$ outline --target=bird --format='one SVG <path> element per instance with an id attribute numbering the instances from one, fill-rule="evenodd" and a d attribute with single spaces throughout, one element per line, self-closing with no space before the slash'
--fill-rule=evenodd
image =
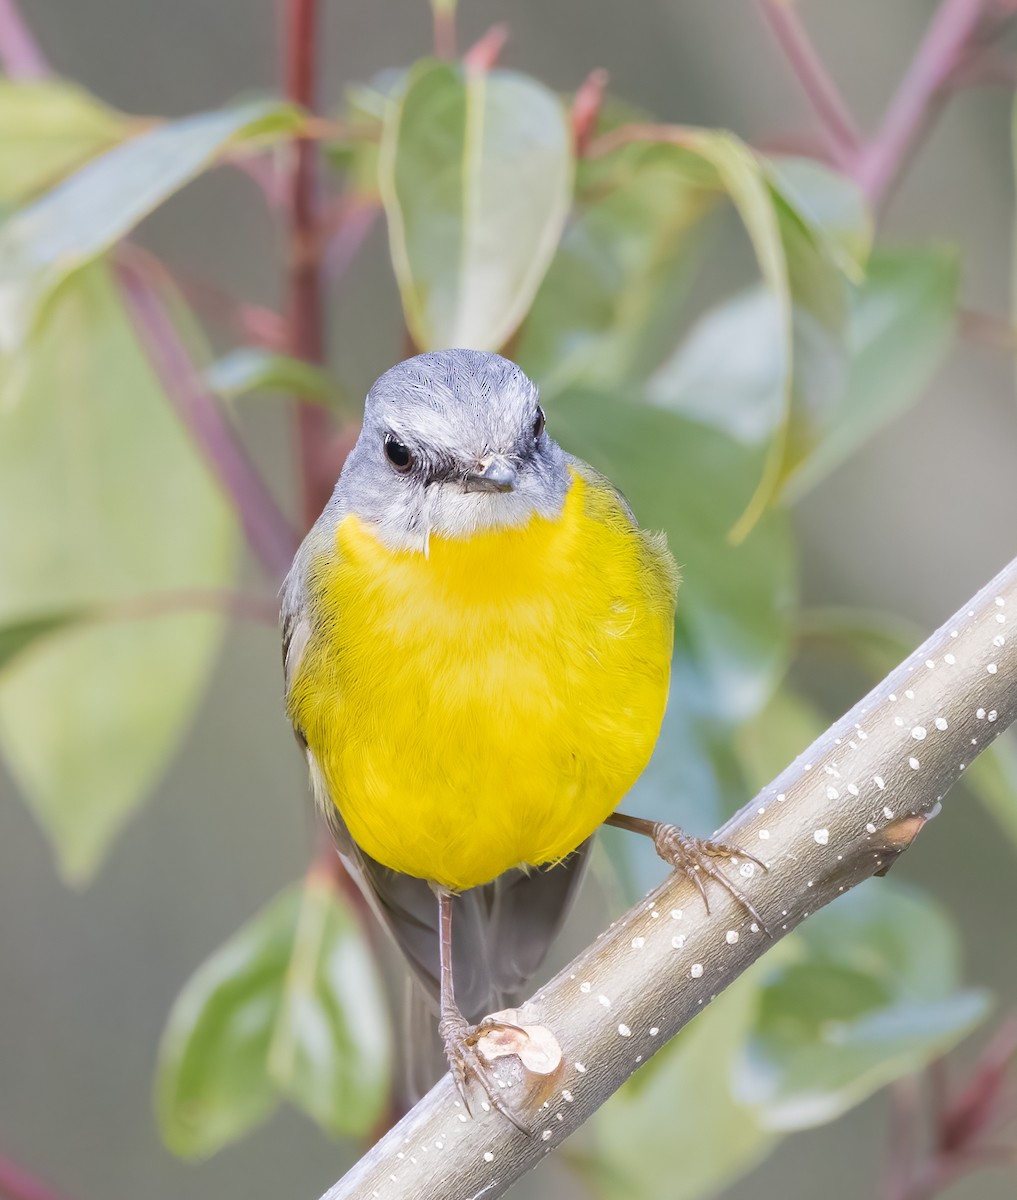
<path id="1" fill-rule="evenodd" d="M 492 1105 L 523 1129 L 526 1122 L 507 1106 L 477 1046 L 489 1015 L 533 977 L 576 894 L 595 830 L 605 822 L 652 837 L 660 857 L 692 877 L 706 898 L 704 877 L 715 879 L 745 905 L 749 903 L 716 865 L 741 850 L 689 837 L 678 827 L 620 813 L 617 806 L 646 766 L 659 735 L 670 685 L 678 570 L 663 534 L 641 530 L 625 498 L 604 476 L 557 444 L 548 431 L 536 386 L 516 364 L 490 351 L 451 349 L 419 354 L 386 370 L 367 393 L 361 430 L 325 507 L 303 542 L 280 591 L 286 710 L 309 765 L 313 791 L 350 873 L 407 958 L 419 992 L 437 1012 L 442 1049 L 468 1111 L 471 1082 L 479 1083 Z"/>

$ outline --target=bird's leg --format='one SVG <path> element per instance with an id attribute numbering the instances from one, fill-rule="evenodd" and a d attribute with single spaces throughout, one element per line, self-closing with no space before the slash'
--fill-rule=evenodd
<path id="1" fill-rule="evenodd" d="M 765 930 L 765 924 L 753 905 L 741 890 L 718 866 L 716 860 L 745 859 L 766 871 L 766 864 L 739 847 L 691 836 L 675 825 L 613 812 L 606 820 L 606 824 L 651 838 L 659 857 L 686 876 L 698 889 L 709 913 L 709 901 L 705 882 L 706 878 L 714 880 Z"/>
<path id="2" fill-rule="evenodd" d="M 479 1083 L 491 1105 L 522 1132 L 530 1136 L 532 1132 L 506 1104 L 500 1094 L 498 1082 L 491 1067 L 478 1052 L 477 1043 L 486 1031 L 502 1028 L 518 1031 L 519 1027 L 487 1018 L 478 1025 L 470 1025 L 456 1003 L 454 992 L 452 948 L 452 908 L 454 896 L 448 889 L 432 883 L 439 907 L 440 1007 L 439 1031 L 453 1079 L 468 1113 L 470 1109 L 467 1085 L 471 1077 Z"/>

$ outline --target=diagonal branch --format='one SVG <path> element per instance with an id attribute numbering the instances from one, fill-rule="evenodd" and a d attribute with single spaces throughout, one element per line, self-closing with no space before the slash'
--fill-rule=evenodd
<path id="1" fill-rule="evenodd" d="M 785 0 L 757 0 L 761 15 L 770 28 L 811 103 L 827 137 L 830 152 L 835 164 L 844 170 L 849 170 L 860 147 L 861 139 L 857 126 L 841 93 L 818 53 L 794 7 Z"/>
<path id="2" fill-rule="evenodd" d="M 140 340 L 156 374 L 183 421 L 207 459 L 228 498 L 232 501 L 250 546 L 269 576 L 278 582 L 289 568 L 297 543 L 297 537 L 213 398 L 202 385 L 187 351 L 168 312 L 140 270 L 122 263 L 117 270 L 126 302 Z"/>
<path id="3" fill-rule="evenodd" d="M 914 57 L 889 104 L 880 129 L 862 157 L 854 174 L 859 185 L 872 204 L 881 201 L 899 172 L 920 133 L 928 122 L 948 80 L 972 44 L 984 14 L 984 0 L 942 0 L 931 21 Z"/>
<path id="4" fill-rule="evenodd" d="M 868 876 L 885 871 L 939 808 L 941 799 L 975 756 L 1017 717 L 1017 558 L 960 611 L 725 825 L 718 837 L 766 854 L 770 869 L 764 874 L 743 860 L 740 881 L 777 939 L 810 914 Z M 574 1131 L 647 1059 L 773 943 L 724 893 L 715 892 L 709 915 L 687 880 L 673 876 L 617 922 L 521 1009 L 520 1024 L 544 1024 L 558 1037 L 564 1056 L 562 1067 L 531 1111 L 539 1112 L 536 1137 L 526 1137 L 496 1113 L 478 1112 L 469 1120 L 448 1075 L 329 1192 L 323 1200 L 447 1200 L 447 1196 L 496 1198 Z M 518 1110 L 537 1084 L 505 1069 Z"/>
<path id="5" fill-rule="evenodd" d="M 16 0 L 0 0 L 0 66 L 7 75 L 19 81 L 29 81 L 45 79 L 51 75 L 49 64 L 20 12 Z"/>

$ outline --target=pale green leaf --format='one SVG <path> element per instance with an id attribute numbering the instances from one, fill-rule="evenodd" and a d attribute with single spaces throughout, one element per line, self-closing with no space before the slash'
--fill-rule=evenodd
<path id="1" fill-rule="evenodd" d="M 187 983 L 173 1006 L 161 1043 L 155 1088 L 156 1110 L 163 1137 L 173 1152 L 191 1158 L 206 1157 L 247 1132 L 275 1108 L 280 1095 L 287 1095 L 334 1135 L 362 1135 L 377 1122 L 386 1100 L 391 1063 L 389 1020 L 377 970 L 354 913 L 329 880 L 312 875 L 302 886 L 285 890 L 208 958 Z"/>
<path id="2" fill-rule="evenodd" d="M 790 480 L 788 495 L 795 499 L 842 462 L 877 431 L 907 411 L 927 387 L 949 348 L 955 321 L 959 272 L 956 252 L 943 246 L 876 252 L 871 258 L 865 281 L 851 292 L 847 331 L 848 379 L 840 397 L 822 413 L 817 445 L 805 456 Z"/>
<path id="3" fill-rule="evenodd" d="M 282 999 L 282 984 L 290 959 L 301 897 L 301 889 L 294 887 L 280 894 L 203 963 L 187 982 L 171 1010 L 160 1046 L 155 1087 L 155 1107 L 160 1130 L 168 1147 L 180 1156 L 203 1158 L 250 1130 L 275 1108 L 279 1097 L 267 1071 L 267 1057 Z"/>
<path id="4" fill-rule="evenodd" d="M 273 392 L 296 396 L 328 405 L 336 404 L 339 392 L 336 382 L 326 370 L 312 363 L 259 347 L 242 347 L 231 352 L 211 364 L 205 371 L 205 382 L 212 391 L 226 399 L 232 399 L 255 392 Z"/>
<path id="5" fill-rule="evenodd" d="M 0 624 L 77 609 L 100 609 L 144 594 L 228 586 L 236 563 L 237 533 L 233 515 L 138 348 L 121 300 L 105 269 L 96 265 L 78 274 L 57 296 L 24 350 L 0 405 L 0 508 L 19 517 L 0 523 Z M 0 746 L 35 815 L 50 836 L 65 875 L 78 880 L 92 873 L 108 843 L 159 776 L 184 733 L 207 678 L 222 629 L 222 617 L 185 611 L 121 623 L 85 622 L 39 642 L 9 663 L 0 680 Z"/>
<path id="6" fill-rule="evenodd" d="M 113 110 L 80 88 L 60 80 L 16 81 L 0 76 L 0 204 L 18 204 L 50 186 L 91 158 L 111 148 L 139 126 L 139 122 Z"/>
<path id="7" fill-rule="evenodd" d="M 679 314 L 707 242 L 702 219 L 718 202 L 717 194 L 690 176 L 686 161 L 670 147 L 641 147 L 604 178 L 603 168 L 590 184 L 590 198 L 581 200 L 524 323 L 512 357 L 537 381 L 545 398 L 567 386 L 585 385 L 607 390 L 644 378 L 673 347 Z"/>
<path id="8" fill-rule="evenodd" d="M 737 1093 L 744 1104 L 754 1106 L 760 1124 L 772 1130 L 787 1131 L 828 1122 L 895 1078 L 915 1072 L 956 1043 L 984 1018 L 990 1005 L 984 992 L 958 990 L 959 956 L 956 935 L 949 921 L 930 898 L 880 880 L 863 884 L 805 922 L 791 944 L 794 957 L 784 957 L 766 976 L 754 1029 L 737 1072 Z"/>
<path id="9" fill-rule="evenodd" d="M 284 1092 L 334 1135 L 362 1135 L 368 1133 L 381 1117 L 387 1096 L 392 1059 L 392 1036 L 384 994 L 371 953 L 356 916 L 329 881 L 310 876 L 304 888 L 285 984 L 269 1051 L 268 1064 L 271 1077 Z"/>
<path id="10" fill-rule="evenodd" d="M 16 351 L 30 332 L 44 302 L 64 279 L 98 256 L 131 231 L 139 221 L 212 164 L 225 151 L 251 139 L 292 132 L 299 117 L 292 109 L 273 101 L 254 101 L 152 127 L 88 163 L 64 182 L 0 226 L 0 353 Z"/>
<path id="11" fill-rule="evenodd" d="M 754 968 L 738 979 L 669 1044 L 623 1086 L 591 1120 L 597 1149 L 578 1165 L 595 1195 L 606 1200 L 691 1200 L 710 1195 L 746 1171 L 767 1154 L 777 1138 L 760 1126 L 751 1107 L 740 1101 L 732 1088 L 732 1076 L 741 1044 L 749 1035 L 757 1003 L 758 971 Z"/>
<path id="12" fill-rule="evenodd" d="M 402 94 L 390 103 L 385 119 L 379 167 L 380 185 L 388 219 L 391 253 L 407 323 L 416 345 L 423 350 L 456 346 L 492 350 L 502 347 L 528 310 L 557 245 L 570 202 L 573 168 L 570 128 L 558 97 L 536 81 L 508 71 L 473 72 L 449 65 L 424 62 L 411 71 Z"/>
<path id="13" fill-rule="evenodd" d="M 775 156 L 767 159 L 771 184 L 808 226 L 838 269 L 852 282 L 860 283 L 864 276 L 873 238 L 873 219 L 862 192 L 854 181 L 813 159 L 789 156 Z"/>

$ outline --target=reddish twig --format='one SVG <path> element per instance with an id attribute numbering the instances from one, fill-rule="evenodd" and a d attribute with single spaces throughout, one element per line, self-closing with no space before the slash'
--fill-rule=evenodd
<path id="1" fill-rule="evenodd" d="M 771 29 L 808 98 L 826 135 L 831 158 L 842 169 L 850 169 L 862 144 L 856 123 L 834 80 L 817 52 L 794 7 L 782 0 L 757 0 L 763 17 Z"/>
<path id="2" fill-rule="evenodd" d="M 469 71 L 483 73 L 493 69 L 500 57 L 509 38 L 509 26 L 503 22 L 493 26 L 464 53 L 463 58 L 464 67 Z"/>
<path id="3" fill-rule="evenodd" d="M 15 0 L 0 0 L 0 65 L 5 73 L 13 79 L 24 81 L 44 79 L 51 75 L 51 68 L 22 16 Z"/>
<path id="4" fill-rule="evenodd" d="M 437 57 L 449 61 L 455 59 L 457 52 L 457 40 L 455 18 L 456 0 L 431 0 L 434 50 Z"/>
<path id="5" fill-rule="evenodd" d="M 66 1200 L 64 1194 L 36 1177 L 10 1158 L 0 1155 L 0 1196 L 5 1200 Z"/>
<path id="6" fill-rule="evenodd" d="M 883 199 L 909 155 L 915 142 L 927 124 L 947 80 L 970 48 L 984 11 L 984 0 L 944 0 L 933 16 L 927 31 L 889 104 L 878 133 L 863 153 L 853 174 L 866 196 L 875 204 Z"/>
<path id="7" fill-rule="evenodd" d="M 1017 351 L 1017 328 L 1010 322 L 992 314 L 971 310 L 959 310 L 958 315 L 958 331 L 961 337 L 974 343 L 1013 353 Z"/>
<path id="8" fill-rule="evenodd" d="M 575 153 L 577 157 L 584 157 L 596 132 L 609 78 L 607 71 L 602 69 L 596 69 L 590 72 L 577 91 L 572 104 L 571 121 Z"/>
<path id="9" fill-rule="evenodd" d="M 1000 1028 L 983 1051 L 967 1083 L 951 1096 L 942 1059 L 930 1066 L 927 1073 L 932 1129 L 931 1146 L 920 1154 L 921 1136 L 916 1079 L 902 1080 L 891 1091 L 890 1147 L 880 1191 L 883 1200 L 930 1200 L 964 1175 L 990 1164 L 1017 1166 L 1017 1147 L 993 1144 L 991 1140 L 1013 1116 L 1015 1097 L 1009 1076 L 1017 1049 L 1017 1018 L 1011 1018 Z"/>
<path id="10" fill-rule="evenodd" d="M 356 257 L 373 228 L 381 209 L 380 205 L 374 198 L 348 191 L 341 196 L 328 215 L 323 230 L 323 269 L 332 285 L 340 280 Z"/>
<path id="11" fill-rule="evenodd" d="M 212 396 L 201 385 L 187 351 L 161 301 L 143 274 L 133 266 L 119 265 L 118 274 L 136 331 L 156 374 L 183 421 L 208 460 L 220 484 L 233 503 L 252 550 L 273 579 L 279 580 L 288 568 L 296 547 L 295 536 L 262 478 L 243 449 Z"/>
<path id="12" fill-rule="evenodd" d="M 288 342 L 291 354 L 312 363 L 323 363 L 325 356 L 318 181 L 318 146 L 314 140 L 298 136 L 292 146 L 292 164 L 288 184 L 289 259 L 287 285 Z M 296 420 L 303 495 L 303 521 L 308 526 L 315 520 L 331 492 L 334 469 L 329 445 L 330 431 L 328 416 L 323 407 L 298 401 Z M 318 17 L 318 0 L 287 0 L 285 84 L 288 98 L 313 114 L 317 104 L 316 59 Z"/>

